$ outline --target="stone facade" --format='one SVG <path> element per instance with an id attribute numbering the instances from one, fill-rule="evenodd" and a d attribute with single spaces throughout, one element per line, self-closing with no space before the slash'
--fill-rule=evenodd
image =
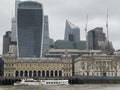
<path id="1" fill-rule="evenodd" d="M 107 55 L 103 55 L 89 56 L 85 55 L 87 56 L 82 56 L 76 59 L 75 64 L 75 75 L 88 76 L 120 76 L 120 56 L 115 56 L 111 55 L 113 56 Z"/>
<path id="2" fill-rule="evenodd" d="M 17 58 L 12 55 L 8 54 L 10 55 L 5 55 L 3 56 L 4 64 L 4 77 L 21 77 L 19 78 L 28 77 L 38 78 L 43 77 L 49 77 L 47 78 L 52 77 L 67 77 L 72 76 L 72 60 L 70 56 L 66 56 L 66 55 L 61 57 L 61 59 L 57 58 L 41 58 L 43 59 L 37 58 Z"/>

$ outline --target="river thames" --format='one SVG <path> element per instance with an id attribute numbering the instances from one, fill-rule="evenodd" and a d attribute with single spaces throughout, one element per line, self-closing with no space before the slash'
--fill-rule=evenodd
<path id="1" fill-rule="evenodd" d="M 120 90 L 120 85 L 118 84 L 85 84 L 81 85 L 75 85 L 61 86 L 0 86 L 0 90 Z"/>

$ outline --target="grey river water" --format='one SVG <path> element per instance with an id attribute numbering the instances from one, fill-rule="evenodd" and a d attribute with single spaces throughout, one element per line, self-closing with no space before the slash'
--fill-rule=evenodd
<path id="1" fill-rule="evenodd" d="M 120 84 L 84 84 L 82 85 L 75 85 L 61 86 L 0 86 L 0 90 L 120 90 Z"/>

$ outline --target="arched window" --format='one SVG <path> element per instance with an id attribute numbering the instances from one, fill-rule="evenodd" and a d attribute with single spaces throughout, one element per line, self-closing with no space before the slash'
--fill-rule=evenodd
<path id="1" fill-rule="evenodd" d="M 55 74 L 55 76 L 58 76 L 58 73 L 56 69 Z"/>
<path id="2" fill-rule="evenodd" d="M 23 71 L 20 71 L 20 77 L 23 77 Z"/>
<path id="3" fill-rule="evenodd" d="M 62 71 L 60 69 L 59 74 L 60 78 L 62 75 Z"/>
<path id="4" fill-rule="evenodd" d="M 36 77 L 36 71 L 33 72 L 33 77 Z"/>
<path id="5" fill-rule="evenodd" d="M 47 69 L 46 73 L 46 77 L 49 77 L 49 71 Z"/>
<path id="6" fill-rule="evenodd" d="M 89 72 L 87 72 L 87 76 L 89 76 Z"/>
<path id="7" fill-rule="evenodd" d="M 51 71 L 50 74 L 51 77 L 53 77 L 53 71 Z"/>
<path id="8" fill-rule="evenodd" d="M 19 75 L 19 71 L 16 71 L 16 77 L 20 76 Z"/>
<path id="9" fill-rule="evenodd" d="M 45 77 L 45 71 L 43 69 L 42 73 L 42 77 Z"/>
<path id="10" fill-rule="evenodd" d="M 28 73 L 29 72 L 25 71 L 25 77 L 28 77 Z"/>
<path id="11" fill-rule="evenodd" d="M 84 76 L 85 76 L 84 72 L 83 75 Z"/>
<path id="12" fill-rule="evenodd" d="M 29 71 L 29 77 L 32 77 L 32 71 Z"/>
<path id="13" fill-rule="evenodd" d="M 41 75 L 41 71 L 38 71 L 38 77 L 42 76 Z"/>

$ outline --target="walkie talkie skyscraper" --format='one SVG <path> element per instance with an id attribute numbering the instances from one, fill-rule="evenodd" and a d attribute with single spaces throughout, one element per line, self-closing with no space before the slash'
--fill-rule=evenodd
<path id="1" fill-rule="evenodd" d="M 18 57 L 35 57 L 39 58 L 43 55 L 42 54 L 43 38 L 44 22 L 43 7 L 41 3 L 30 1 L 16 1 L 16 14 L 15 12 L 16 21 L 17 37 L 17 43 Z"/>

